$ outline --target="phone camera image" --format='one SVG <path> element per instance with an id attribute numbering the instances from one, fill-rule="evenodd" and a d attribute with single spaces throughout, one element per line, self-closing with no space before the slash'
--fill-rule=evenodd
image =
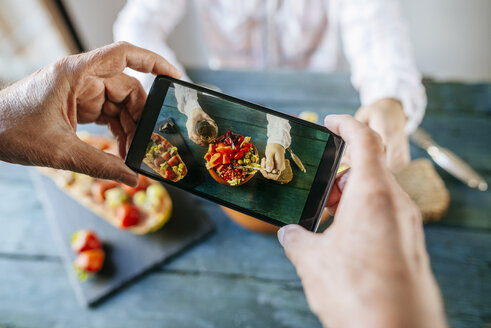
<path id="1" fill-rule="evenodd" d="M 137 135 L 135 139 L 141 138 L 140 147 L 145 149 L 144 153 L 140 152 L 136 161 L 138 171 L 163 181 L 171 182 L 187 190 L 233 208 L 277 224 L 299 223 L 308 211 L 308 204 L 314 202 L 317 208 L 325 195 L 327 183 L 325 178 L 323 188 L 315 190 L 319 169 L 327 153 L 330 159 L 329 170 L 333 167 L 336 148 L 332 142 L 332 135 L 325 129 L 308 126 L 297 119 L 291 119 L 285 115 L 275 115 L 272 110 L 253 108 L 258 106 L 242 102 L 231 97 L 221 96 L 205 89 L 189 87 L 176 81 L 167 83 L 156 108 L 152 109 L 153 116 L 146 121 L 148 132 Z"/>

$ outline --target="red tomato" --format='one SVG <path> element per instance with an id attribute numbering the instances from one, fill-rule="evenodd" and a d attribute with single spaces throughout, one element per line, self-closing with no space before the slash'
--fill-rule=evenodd
<path id="1" fill-rule="evenodd" d="M 174 173 L 172 169 L 167 169 L 164 174 L 164 178 L 167 179 L 171 180 L 174 176 Z"/>
<path id="2" fill-rule="evenodd" d="M 105 198 L 104 193 L 108 190 L 118 186 L 120 183 L 114 181 L 108 180 L 96 180 L 91 186 L 91 190 L 93 198 L 97 201 L 100 202 L 104 202 Z"/>
<path id="3" fill-rule="evenodd" d="M 101 249 L 102 245 L 94 232 L 90 230 L 80 230 L 73 233 L 71 239 L 71 247 L 73 251 L 78 253 L 89 250 L 94 249 Z"/>
<path id="4" fill-rule="evenodd" d="M 84 251 L 78 255 L 74 262 L 74 266 L 79 269 L 89 273 L 95 273 L 101 270 L 104 262 L 105 256 L 105 252 L 101 249 L 93 249 L 91 250 Z"/>
<path id="5" fill-rule="evenodd" d="M 244 153 L 242 152 L 238 152 L 234 155 L 234 159 L 241 159 L 244 155 Z"/>
<path id="6" fill-rule="evenodd" d="M 169 160 L 171 156 L 170 156 L 169 152 L 165 152 L 162 154 L 162 158 L 166 161 L 167 161 Z"/>
<path id="7" fill-rule="evenodd" d="M 239 145 L 243 142 L 244 138 L 245 137 L 241 136 L 238 138 L 238 140 L 237 144 Z"/>
<path id="8" fill-rule="evenodd" d="M 139 221 L 140 212 L 138 208 L 134 205 L 130 203 L 124 203 L 118 207 L 116 211 L 116 215 L 119 221 L 119 226 L 124 229 L 125 228 L 130 227 L 137 224 Z"/>
<path id="9" fill-rule="evenodd" d="M 246 147 L 243 148 L 239 151 L 243 153 L 244 153 L 244 154 L 248 152 L 249 152 L 250 148 Z"/>
<path id="10" fill-rule="evenodd" d="M 245 143 L 241 146 L 244 147 L 251 148 L 252 147 L 252 143 Z"/>
<path id="11" fill-rule="evenodd" d="M 177 155 L 174 156 L 169 160 L 167 162 L 170 166 L 174 166 L 178 164 L 179 163 L 179 159 Z"/>
<path id="12" fill-rule="evenodd" d="M 135 188 L 122 184 L 121 185 L 122 189 L 131 197 L 133 197 L 136 192 L 142 190 L 146 190 L 146 189 L 150 184 L 150 182 L 148 178 L 142 175 L 139 175 L 139 183 L 137 187 L 133 187 Z"/>

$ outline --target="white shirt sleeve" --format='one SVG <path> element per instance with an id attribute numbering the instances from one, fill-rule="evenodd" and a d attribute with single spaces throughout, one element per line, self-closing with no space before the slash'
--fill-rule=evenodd
<path id="1" fill-rule="evenodd" d="M 201 107 L 198 102 L 197 90 L 192 89 L 182 86 L 178 84 L 174 84 L 175 90 L 175 95 L 177 102 L 178 110 L 182 113 L 189 117 L 193 110 Z"/>
<path id="2" fill-rule="evenodd" d="M 183 0 L 128 0 L 126 4 L 119 14 L 114 24 L 113 29 L 114 37 L 115 41 L 126 41 L 143 48 L 148 49 L 160 55 L 183 72 L 183 80 L 189 80 L 182 66 L 178 61 L 174 53 L 166 44 L 166 40 L 183 16 L 187 6 L 187 1 Z M 155 77 L 150 74 L 142 73 L 127 69 L 126 73 L 137 78 L 142 84 L 145 90 L 148 92 Z"/>
<path id="3" fill-rule="evenodd" d="M 291 138 L 290 131 L 291 127 L 288 120 L 283 118 L 278 117 L 270 114 L 265 114 L 268 122 L 267 129 L 267 138 L 268 136 L 267 144 L 276 143 L 282 145 L 285 149 L 289 147 L 291 143 Z"/>
<path id="4" fill-rule="evenodd" d="M 422 121 L 425 112 L 426 102 L 425 90 L 421 82 L 421 77 L 415 65 L 407 29 L 401 17 L 398 0 L 338 0 L 339 11 L 338 16 L 344 50 L 351 67 L 353 85 L 360 93 L 362 105 L 368 105 L 377 100 L 388 97 L 401 101 L 408 120 L 406 126 L 406 133 L 412 133 Z"/>

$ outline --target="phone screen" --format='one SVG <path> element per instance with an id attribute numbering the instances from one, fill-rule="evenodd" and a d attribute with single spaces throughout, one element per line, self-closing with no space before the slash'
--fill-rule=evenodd
<path id="1" fill-rule="evenodd" d="M 279 225 L 298 223 L 302 220 L 319 214 L 319 209 L 336 167 L 342 141 L 323 127 L 307 124 L 283 114 L 279 115 L 270 110 L 201 88 L 163 79 L 160 86 L 153 86 L 133 142 L 127 160 L 129 166 L 156 179 L 173 184 L 246 213 Z"/>

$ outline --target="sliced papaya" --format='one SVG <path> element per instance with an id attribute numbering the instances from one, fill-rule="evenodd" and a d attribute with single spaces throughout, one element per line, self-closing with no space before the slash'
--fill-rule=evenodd
<path id="1" fill-rule="evenodd" d="M 230 164 L 231 162 L 230 158 L 226 155 L 223 155 L 222 164 Z"/>

